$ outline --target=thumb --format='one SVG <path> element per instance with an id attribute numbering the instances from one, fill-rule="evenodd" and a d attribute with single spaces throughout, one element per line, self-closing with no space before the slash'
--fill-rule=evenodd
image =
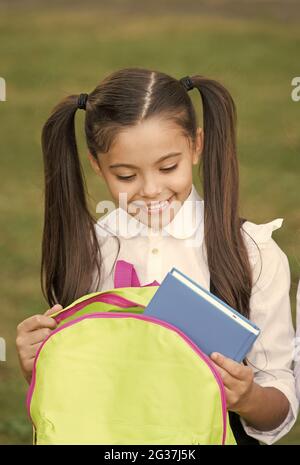
<path id="1" fill-rule="evenodd" d="M 55 304 L 52 308 L 48 309 L 44 314 L 45 316 L 49 316 L 57 312 L 62 309 L 63 309 L 62 305 L 58 304 Z"/>

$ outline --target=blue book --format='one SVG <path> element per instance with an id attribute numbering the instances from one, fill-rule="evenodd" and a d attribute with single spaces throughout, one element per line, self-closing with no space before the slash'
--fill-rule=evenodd
<path id="1" fill-rule="evenodd" d="M 146 308 L 143 314 L 168 322 L 182 331 L 208 356 L 213 352 L 218 352 L 238 362 L 243 361 L 261 331 L 258 327 L 217 297 L 202 287 L 187 276 L 175 268 L 172 268 L 163 281 Z"/>

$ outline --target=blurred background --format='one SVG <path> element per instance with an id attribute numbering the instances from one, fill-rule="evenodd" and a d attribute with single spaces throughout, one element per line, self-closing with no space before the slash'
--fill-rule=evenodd
<path id="1" fill-rule="evenodd" d="M 18 323 L 36 313 L 44 313 L 48 307 L 40 288 L 40 266 L 43 217 L 43 171 L 40 139 L 42 127 L 52 108 L 61 98 L 73 93 L 89 92 L 108 74 L 118 69 L 134 66 L 160 70 L 177 78 L 198 73 L 220 81 L 231 93 L 236 103 L 238 115 L 238 145 L 240 165 L 240 195 L 241 215 L 255 223 L 266 223 L 276 218 L 285 218 L 282 228 L 272 234 L 289 259 L 292 278 L 291 299 L 294 322 L 295 314 L 296 289 L 299 277 L 300 251 L 299 171 L 300 131 L 300 103 L 291 99 L 291 80 L 300 74 L 299 60 L 300 48 L 300 2 L 288 0 L 269 1 L 192 0 L 178 1 L 140 0 L 32 1 L 0 0 L 0 76 L 6 80 L 6 102 L 0 102 L 1 178 L 0 214 L 1 221 L 0 240 L 1 280 L 0 336 L 6 340 L 6 362 L 0 360 L 0 444 L 30 444 L 32 439 L 31 426 L 26 414 L 25 401 L 27 386 L 20 372 L 15 346 L 16 328 Z M 95 214 L 96 203 L 111 197 L 88 165 L 83 135 L 84 112 L 77 112 L 76 121 L 80 153 L 87 181 L 91 211 Z M 279 444 L 300 444 L 300 420 Z M 192 97 L 201 122 L 201 99 L 196 93 Z M 201 186 L 195 173 L 195 183 L 201 192 Z"/>

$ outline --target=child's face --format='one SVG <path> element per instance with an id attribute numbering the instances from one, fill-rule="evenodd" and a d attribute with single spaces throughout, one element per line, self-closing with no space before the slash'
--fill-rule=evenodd
<path id="1" fill-rule="evenodd" d="M 190 194 L 192 183 L 192 166 L 198 163 L 203 145 L 203 130 L 198 127 L 196 145 L 194 149 L 182 132 L 181 128 L 174 123 L 163 119 L 153 118 L 134 126 L 122 130 L 117 137 L 109 152 L 98 155 L 99 165 L 89 153 L 89 158 L 93 168 L 97 174 L 103 177 L 116 204 L 126 209 L 129 214 L 150 227 L 162 227 L 173 219 L 182 204 Z M 120 205 L 120 193 L 127 195 L 127 205 Z M 159 160 L 170 153 L 174 154 L 163 160 Z"/>

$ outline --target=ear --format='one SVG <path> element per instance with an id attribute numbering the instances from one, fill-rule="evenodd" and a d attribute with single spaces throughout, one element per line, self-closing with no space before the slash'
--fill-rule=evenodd
<path id="1" fill-rule="evenodd" d="M 197 130 L 196 136 L 195 149 L 193 155 L 193 163 L 194 165 L 198 164 L 199 160 L 203 150 L 204 140 L 204 132 L 202 128 L 198 127 Z"/>
<path id="2" fill-rule="evenodd" d="M 92 168 L 98 176 L 104 177 L 100 167 L 98 160 L 96 160 L 92 154 L 88 152 L 88 157 Z"/>

